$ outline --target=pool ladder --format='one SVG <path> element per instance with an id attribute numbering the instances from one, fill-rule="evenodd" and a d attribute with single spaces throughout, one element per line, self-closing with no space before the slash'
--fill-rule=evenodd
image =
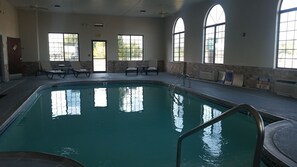
<path id="1" fill-rule="evenodd" d="M 176 86 L 177 86 L 178 84 L 179 86 L 182 81 L 182 85 L 180 86 L 185 86 L 186 84 L 186 79 L 190 77 L 186 74 L 180 74 L 182 75 L 177 75 L 177 77 L 175 78 L 177 78 L 173 83 L 169 85 L 169 89 L 171 98 L 179 105 L 183 104 L 179 101 L 179 99 L 175 96 L 174 92 L 175 93 Z M 188 85 L 189 89 L 191 87 L 191 83 L 189 79 L 188 81 Z"/>
<path id="2" fill-rule="evenodd" d="M 255 152 L 254 154 L 253 167 L 258 167 L 260 166 L 261 156 L 264 139 L 264 124 L 261 116 L 254 108 L 249 105 L 245 104 L 241 104 L 230 109 L 223 113 L 219 116 L 212 119 L 207 122 L 204 123 L 181 135 L 178 140 L 177 147 L 177 152 L 176 167 L 180 167 L 181 163 L 181 153 L 182 143 L 183 139 L 184 139 L 205 128 L 218 122 L 236 113 L 241 111 L 245 111 L 253 115 L 257 125 L 257 140 Z"/>

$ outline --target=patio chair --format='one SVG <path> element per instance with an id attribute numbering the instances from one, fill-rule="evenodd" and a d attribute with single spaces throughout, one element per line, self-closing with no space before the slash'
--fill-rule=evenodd
<path id="1" fill-rule="evenodd" d="M 157 76 L 159 71 L 158 70 L 157 61 L 151 60 L 150 62 L 149 60 L 149 65 L 147 69 L 145 71 L 147 76 L 148 72 L 156 72 Z"/>
<path id="2" fill-rule="evenodd" d="M 90 70 L 82 68 L 80 62 L 76 61 L 71 61 L 73 62 L 70 62 L 74 76 L 77 78 L 79 74 L 84 74 L 88 77 L 90 77 L 91 72 L 90 71 Z"/>
<path id="3" fill-rule="evenodd" d="M 50 64 L 50 62 L 46 61 L 40 61 L 41 71 L 45 73 L 48 78 L 48 79 L 52 79 L 54 75 L 57 75 L 62 78 L 65 78 L 66 74 L 66 72 L 62 70 L 58 69 L 53 69 Z"/>
<path id="4" fill-rule="evenodd" d="M 127 75 L 127 73 L 131 73 L 135 72 L 137 76 L 138 74 L 138 70 L 137 65 L 135 61 L 129 61 L 128 64 L 128 66 L 125 71 L 125 75 Z"/>

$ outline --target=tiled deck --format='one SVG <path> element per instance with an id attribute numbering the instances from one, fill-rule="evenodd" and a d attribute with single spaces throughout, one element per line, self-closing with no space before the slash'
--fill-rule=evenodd
<path id="1" fill-rule="evenodd" d="M 288 143 L 294 143 L 291 141 L 297 138 L 297 133 L 291 133 L 292 132 L 296 132 L 297 123 L 297 99 L 288 98 L 286 97 L 278 96 L 270 92 L 260 90 L 241 88 L 203 81 L 191 80 L 190 88 L 187 81 L 186 84 L 185 89 L 189 89 L 196 93 L 205 95 L 214 98 L 222 100 L 228 104 L 234 105 L 246 103 L 253 106 L 264 115 L 274 115 L 271 118 L 279 117 L 288 121 L 281 123 L 286 125 L 286 122 L 291 122 L 293 126 L 288 126 L 282 130 L 272 131 L 268 129 L 272 136 L 269 137 L 273 140 L 266 140 L 266 147 L 272 147 L 277 146 L 274 151 L 288 159 L 283 159 L 284 161 L 288 160 L 290 165 L 297 164 L 297 146 L 293 144 L 288 146 Z M 100 74 L 92 74 L 90 78 L 86 78 L 83 74 L 77 78 L 70 75 L 63 79 L 55 76 L 53 80 L 48 80 L 46 76 L 30 77 L 24 77 L 23 79 L 0 84 L 0 95 L 5 95 L 0 97 L 0 123 L 3 124 L 11 115 L 39 86 L 50 83 L 56 83 L 78 81 L 98 81 L 121 80 L 148 80 L 159 81 L 170 84 L 171 83 L 177 83 L 178 81 L 177 77 L 166 73 L 160 73 L 158 76 L 154 74 L 148 76 L 131 74 L 127 76 L 123 73 L 111 73 L 109 74 L 104 73 Z M 290 133 L 290 139 L 286 136 Z"/>

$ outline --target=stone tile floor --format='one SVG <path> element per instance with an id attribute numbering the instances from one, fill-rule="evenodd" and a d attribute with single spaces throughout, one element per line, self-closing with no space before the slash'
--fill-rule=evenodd
<path id="1" fill-rule="evenodd" d="M 170 84 L 176 84 L 195 93 L 205 95 L 209 97 L 222 100 L 227 104 L 231 105 L 244 104 L 242 103 L 251 105 L 261 112 L 261 116 L 269 116 L 269 119 L 283 119 L 292 123 L 295 126 L 288 126 L 282 130 L 275 131 L 268 129 L 269 132 L 273 131 L 273 134 L 270 138 L 272 140 L 267 140 L 266 147 L 273 147 L 277 146 L 274 151 L 286 158 L 282 161 L 291 161 L 287 163 L 288 166 L 297 165 L 297 145 L 289 145 L 286 143 L 291 143 L 297 137 L 297 133 L 291 133 L 296 131 L 297 123 L 297 99 L 279 96 L 267 91 L 252 89 L 229 86 L 206 81 L 194 80 L 186 81 L 185 86 L 182 86 L 182 80 L 176 76 L 165 73 L 161 73 L 158 75 L 152 74 L 147 76 L 145 75 L 136 75 L 131 73 L 126 76 L 122 73 L 99 73 L 95 74 L 92 74 L 90 78 L 86 78 L 83 74 L 76 78 L 72 74 L 63 79 L 56 76 L 50 81 L 45 75 L 24 77 L 22 79 L 0 84 L 0 124 L 2 125 L 25 100 L 40 86 L 46 84 L 79 81 L 98 81 L 121 80 L 148 80 L 159 81 Z M 290 139 L 286 136 L 290 134 Z"/>

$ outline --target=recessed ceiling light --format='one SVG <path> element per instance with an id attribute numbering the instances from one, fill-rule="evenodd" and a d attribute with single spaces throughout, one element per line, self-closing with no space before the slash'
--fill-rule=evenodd
<path id="1" fill-rule="evenodd" d="M 103 23 L 96 23 L 95 22 L 94 27 L 103 27 Z"/>
<path id="2" fill-rule="evenodd" d="M 53 6 L 57 8 L 62 7 L 60 5 L 56 4 Z"/>

